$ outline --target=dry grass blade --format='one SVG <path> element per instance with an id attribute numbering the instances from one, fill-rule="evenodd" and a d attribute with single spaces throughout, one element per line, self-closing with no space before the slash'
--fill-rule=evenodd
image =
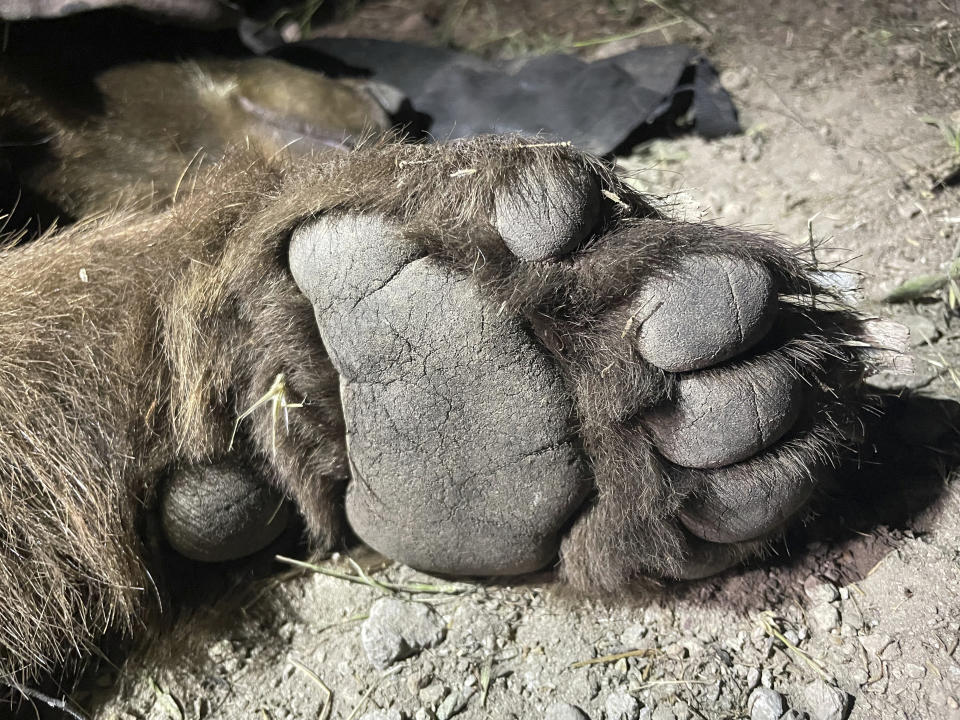
<path id="1" fill-rule="evenodd" d="M 364 693 L 346 720 L 355 720 L 373 692 L 385 678 L 397 673 L 403 668 L 402 664 L 395 667 L 379 676 L 374 682 Z"/>
<path id="2" fill-rule="evenodd" d="M 258 408 L 268 403 L 270 404 L 273 422 L 272 431 L 272 448 L 274 455 L 276 452 L 276 445 L 277 427 L 282 412 L 288 432 L 289 430 L 289 409 L 302 408 L 304 403 L 290 403 L 287 397 L 287 388 L 284 374 L 279 372 L 268 391 L 237 417 L 230 440 L 229 449 L 233 448 L 235 438 L 241 421 L 250 415 Z"/>
<path id="3" fill-rule="evenodd" d="M 462 595 L 472 591 L 474 587 L 463 585 L 436 585 L 421 583 L 395 583 L 375 581 L 362 571 L 358 576 L 304 561 L 298 560 L 277 554 L 274 558 L 280 562 L 353 583 L 366 585 L 387 594 L 395 592 L 431 594 Z"/>
<path id="4" fill-rule="evenodd" d="M 359 575 L 354 575 L 304 561 L 298 560 L 281 555 L 276 555 L 275 559 L 280 562 L 300 568 L 349 582 L 366 585 L 385 593 L 389 591 L 381 584 L 371 582 L 370 579 Z"/>
<path id="5" fill-rule="evenodd" d="M 700 680 L 674 679 L 663 679 L 661 680 L 654 680 L 648 681 L 640 685 L 638 689 L 642 690 L 651 687 L 673 685 L 709 685 L 714 684 L 710 681 Z"/>
<path id="6" fill-rule="evenodd" d="M 887 303 L 902 303 L 920 300 L 948 287 L 951 295 L 956 294 L 956 281 L 960 276 L 960 259 L 954 259 L 944 273 L 918 275 L 905 281 L 882 299 Z M 951 296 L 951 308 L 953 299 Z"/>
<path id="7" fill-rule="evenodd" d="M 789 650 L 805 664 L 815 671 L 822 678 L 827 680 L 827 673 L 823 665 L 790 641 L 779 629 L 775 615 L 772 611 L 767 610 L 762 612 L 758 616 L 758 620 L 761 627 L 765 633 L 778 640 Z"/>
<path id="8" fill-rule="evenodd" d="M 949 281 L 945 273 L 936 275 L 922 275 L 916 276 L 904 282 L 884 297 L 882 301 L 892 304 L 916 301 L 928 296 L 942 289 Z"/>
<path id="9" fill-rule="evenodd" d="M 393 594 L 394 590 L 393 590 L 382 583 L 376 580 L 366 573 L 358 563 L 348 556 L 347 560 L 361 578 L 368 584 L 389 594 Z"/>
<path id="10" fill-rule="evenodd" d="M 55 698 L 33 689 L 17 684 L 12 686 L 25 697 L 42 703 L 53 709 L 61 712 L 64 716 L 72 718 L 74 720 L 87 720 L 87 716 L 73 709 L 66 698 L 62 699 Z M 37 717 L 40 717 L 39 711 L 34 707 Z"/>
<path id="11" fill-rule="evenodd" d="M 375 689 L 378 683 L 378 682 L 370 686 L 364 693 L 346 720 L 354 720 L 366 703 L 372 693 Z"/>
<path id="12" fill-rule="evenodd" d="M 157 697 L 158 701 L 166 710 L 168 714 L 176 720 L 184 720 L 185 717 L 180 705 L 170 693 L 162 689 L 154 679 L 150 678 L 150 685 Z"/>
<path id="13" fill-rule="evenodd" d="M 689 13 L 681 10 L 668 4 L 662 0 L 646 0 L 644 1 L 662 10 L 675 18 L 688 22 L 709 34 L 713 34 L 711 29 L 704 23 Z"/>
<path id="14" fill-rule="evenodd" d="M 481 693 L 480 701 L 481 707 L 485 707 L 491 680 L 493 661 L 493 657 L 487 657 L 482 666 L 479 681 Z"/>
<path id="15" fill-rule="evenodd" d="M 638 649 L 625 652 L 609 655 L 599 657 L 572 663 L 570 667 L 576 669 L 597 664 L 605 664 L 618 661 L 618 660 L 633 657 L 646 657 L 658 655 L 658 651 L 654 649 Z"/>
<path id="16" fill-rule="evenodd" d="M 325 697 L 322 710 L 319 716 L 319 720 L 326 720 L 331 716 L 333 694 L 331 690 L 313 670 L 295 658 L 291 658 L 291 662 L 296 668 L 302 672 L 312 681 L 325 693 Z"/>
<path id="17" fill-rule="evenodd" d="M 684 22 L 684 18 L 675 17 L 670 20 L 648 27 L 643 27 L 631 32 L 575 42 L 571 44 L 571 47 L 578 48 L 588 47 L 616 42 L 633 38 L 642 35 L 660 31 Z"/>

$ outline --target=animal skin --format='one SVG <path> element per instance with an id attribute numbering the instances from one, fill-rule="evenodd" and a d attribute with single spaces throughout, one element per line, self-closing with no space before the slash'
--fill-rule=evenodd
<path id="1" fill-rule="evenodd" d="M 619 592 L 648 578 L 694 579 L 716 573 L 757 552 L 801 513 L 818 486 L 857 443 L 861 403 L 857 391 L 871 332 L 850 311 L 839 308 L 794 251 L 768 236 L 666 218 L 599 160 L 567 146 L 509 136 L 434 145 L 376 141 L 352 152 L 294 155 L 253 140 L 153 190 L 155 201 L 117 208 L 105 188 L 98 188 L 99 207 L 77 187 L 52 184 L 85 215 L 78 221 L 0 252 L 0 629 L 0 682 L 14 685 L 64 670 L 109 633 L 132 635 L 151 611 L 156 553 L 179 552 L 199 563 L 232 559 L 265 547 L 277 536 L 288 513 L 299 513 L 317 552 L 340 548 L 349 530 L 389 557 L 429 571 L 465 575 L 516 575 L 556 564 L 565 582 L 596 592 Z M 62 137 L 95 144 L 107 136 L 101 124 Z"/>

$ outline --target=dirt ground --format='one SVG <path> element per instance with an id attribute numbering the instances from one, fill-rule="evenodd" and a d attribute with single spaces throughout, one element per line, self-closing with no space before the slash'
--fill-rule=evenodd
<path id="1" fill-rule="evenodd" d="M 942 271 L 960 252 L 960 188 L 936 184 L 960 164 L 960 4 L 955 0 L 876 1 L 722 0 L 682 6 L 654 0 L 586 3 L 460 0 L 449 3 L 384 1 L 359 4 L 313 33 L 362 35 L 453 45 L 492 55 L 565 50 L 596 58 L 640 46 L 682 41 L 703 49 L 716 64 L 741 113 L 744 135 L 713 141 L 687 137 L 653 143 L 618 161 L 625 172 L 679 216 L 781 233 L 790 242 L 806 246 L 812 231 L 821 263 L 843 260 L 863 274 L 864 311 L 895 316 L 915 330 L 916 375 L 879 378 L 889 410 L 861 463 L 818 501 L 816 513 L 763 561 L 712 580 L 631 598 L 584 599 L 562 591 L 550 573 L 510 582 L 449 584 L 358 551 L 354 557 L 377 581 L 365 584 L 300 569 L 263 581 L 239 581 L 115 669 L 105 662 L 73 699 L 88 717 L 154 720 L 215 718 L 391 720 L 577 718 L 568 702 L 594 720 L 721 718 L 960 718 L 960 492 L 956 448 L 960 433 L 960 322 L 942 298 L 914 304 L 884 306 L 878 299 L 910 277 Z M 438 645 L 380 671 L 367 659 L 362 630 L 374 602 L 388 595 L 427 604 L 438 612 L 446 636 Z M 433 583 L 429 592 L 392 591 L 383 584 Z M 355 575 L 352 564 L 337 558 L 320 561 L 324 568 Z"/>

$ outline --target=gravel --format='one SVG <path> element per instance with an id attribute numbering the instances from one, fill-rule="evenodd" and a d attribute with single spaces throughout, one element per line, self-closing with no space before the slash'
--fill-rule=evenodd
<path id="1" fill-rule="evenodd" d="M 805 594 L 815 603 L 829 603 L 840 599 L 839 590 L 834 584 L 812 575 L 805 579 L 803 585 Z"/>
<path id="2" fill-rule="evenodd" d="M 840 614 L 838 609 L 833 605 L 824 603 L 816 606 L 810 610 L 809 614 L 810 618 L 818 630 L 823 633 L 827 633 L 839 627 L 840 623 Z"/>
<path id="3" fill-rule="evenodd" d="M 368 618 L 361 627 L 361 641 L 367 657 L 376 668 L 385 669 L 397 660 L 417 654 L 425 648 L 435 647 L 443 641 L 446 631 L 444 619 L 431 607 L 422 603 L 407 602 L 390 598 L 383 598 L 373 603 Z"/>
<path id="4" fill-rule="evenodd" d="M 402 717 L 398 710 L 394 709 L 389 710 L 377 710 L 366 713 L 361 716 L 358 720 L 402 720 Z"/>
<path id="5" fill-rule="evenodd" d="M 755 689 L 749 697 L 748 704 L 751 720 L 779 720 L 786 710 L 786 703 L 784 698 L 780 693 L 770 689 L 761 687 Z"/>
<path id="6" fill-rule="evenodd" d="M 845 720 L 850 712 L 850 696 L 843 691 L 822 681 L 818 681 L 806 687 L 804 691 L 804 697 L 808 706 L 811 720 Z"/>
<path id="7" fill-rule="evenodd" d="M 617 691 L 610 694 L 606 699 L 605 706 L 606 716 L 607 720 L 638 720 L 640 712 L 640 704 L 637 699 L 628 693 L 623 691 Z"/>

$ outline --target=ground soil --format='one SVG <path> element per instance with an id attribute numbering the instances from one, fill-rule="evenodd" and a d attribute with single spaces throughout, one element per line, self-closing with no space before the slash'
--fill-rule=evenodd
<path id="1" fill-rule="evenodd" d="M 779 233 L 791 243 L 807 246 L 811 230 L 820 263 L 842 260 L 863 273 L 864 311 L 895 316 L 915 329 L 917 374 L 912 378 L 883 377 L 888 414 L 869 444 L 859 472 L 845 472 L 817 502 L 817 512 L 764 559 L 713 580 L 630 597 L 595 599 L 570 596 L 549 573 L 515 582 L 468 583 L 461 594 L 399 594 L 434 606 L 448 624 L 444 642 L 383 672 L 371 666 L 361 645 L 361 627 L 371 605 L 386 590 L 303 570 L 235 586 L 114 668 L 105 662 L 72 700 L 94 718 L 357 718 L 376 709 L 396 709 L 402 718 L 540 718 L 557 701 L 578 705 L 592 720 L 750 717 L 751 692 L 760 685 L 780 693 L 799 716 L 830 717 L 815 701 L 820 682 L 843 692 L 851 718 L 960 718 L 960 490 L 956 473 L 960 352 L 960 323 L 940 298 L 913 305 L 885 306 L 878 299 L 909 277 L 942 270 L 960 248 L 960 189 L 936 183 L 960 163 L 954 132 L 960 127 L 960 9 L 955 0 L 887 2 L 727 0 L 689 5 L 618 0 L 599 3 L 460 0 L 449 5 L 418 0 L 361 3 L 308 32 L 359 35 L 449 44 L 492 55 L 565 50 L 593 57 L 664 42 L 685 42 L 702 49 L 715 62 L 741 113 L 744 134 L 711 142 L 688 136 L 652 143 L 618 159 L 625 172 L 679 216 Z M 444 583 L 358 551 L 357 558 L 379 581 Z M 343 559 L 322 560 L 324 567 L 354 572 Z M 572 44 L 632 33 L 634 37 L 577 47 Z"/>

